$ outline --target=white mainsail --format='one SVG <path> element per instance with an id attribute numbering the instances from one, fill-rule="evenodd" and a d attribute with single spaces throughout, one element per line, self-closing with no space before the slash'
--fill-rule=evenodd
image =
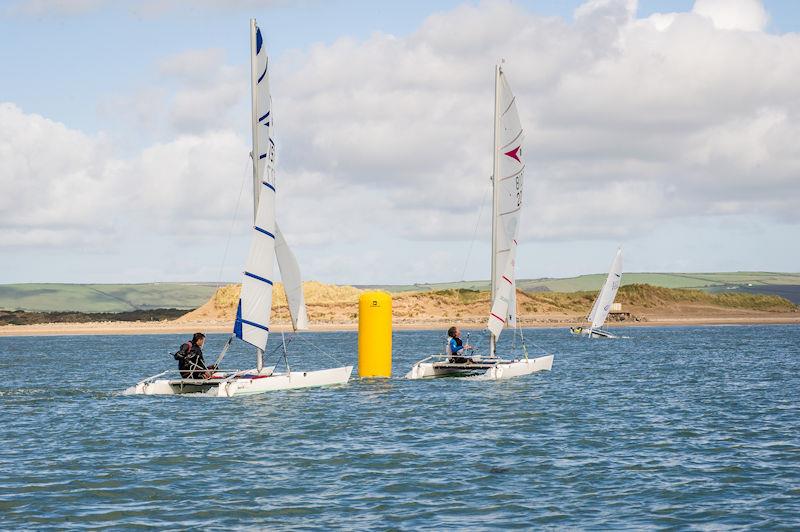
<path id="1" fill-rule="evenodd" d="M 496 69 L 495 106 L 495 138 L 493 184 L 492 287 L 492 308 L 488 321 L 488 326 L 495 340 L 506 325 L 513 327 L 516 323 L 516 309 L 515 260 L 520 213 L 522 204 L 523 183 L 525 166 L 522 154 L 522 145 L 524 137 L 514 95 L 503 72 L 502 67 L 498 65 Z"/>
<path id="2" fill-rule="evenodd" d="M 244 273 L 240 300 L 233 334 L 259 349 L 259 370 L 261 363 L 261 355 L 267 344 L 271 312 L 275 249 L 275 231 L 274 143 L 271 137 L 271 97 L 269 92 L 268 59 L 260 30 L 252 20 L 251 25 L 251 69 L 253 150 L 251 156 L 253 160 L 254 204 L 254 219 L 253 234 Z"/>
<path id="3" fill-rule="evenodd" d="M 599 293 L 589 317 L 592 330 L 602 327 L 609 313 L 621 283 L 622 267 L 622 248 L 619 248 L 614 258 L 607 278 L 604 285 Z"/>
<path id="4" fill-rule="evenodd" d="M 297 260 L 288 245 L 278 225 L 276 225 L 276 238 L 275 251 L 287 301 L 292 324 L 294 330 L 304 330 L 308 329 L 308 319 L 303 290 L 301 274 Z"/>

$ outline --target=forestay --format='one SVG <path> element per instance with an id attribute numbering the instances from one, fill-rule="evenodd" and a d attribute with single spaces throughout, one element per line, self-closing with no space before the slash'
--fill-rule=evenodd
<path id="1" fill-rule="evenodd" d="M 591 329 L 597 329 L 602 327 L 609 313 L 621 283 L 622 267 L 622 249 L 619 248 L 612 263 L 608 276 L 603 287 L 600 292 L 590 315 L 591 323 Z"/>
<path id="2" fill-rule="evenodd" d="M 487 326 L 495 337 L 499 337 L 500 333 L 505 325 L 516 326 L 516 309 L 515 260 L 519 222 L 523 196 L 524 163 L 522 146 L 524 137 L 514 95 L 501 68 L 498 67 L 496 93 L 496 143 L 494 157 L 494 224 L 496 228 L 493 236 L 494 244 L 494 269 L 493 290 L 494 298 Z"/>

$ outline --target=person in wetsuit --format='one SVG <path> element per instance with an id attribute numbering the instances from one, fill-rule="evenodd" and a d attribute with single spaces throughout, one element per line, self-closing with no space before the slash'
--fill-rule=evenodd
<path id="1" fill-rule="evenodd" d="M 460 331 L 457 327 L 453 326 L 447 330 L 448 337 L 447 352 L 449 358 L 449 362 L 456 363 L 466 363 L 471 361 L 471 358 L 465 356 L 465 351 L 473 349 L 473 346 L 463 343 L 460 337 Z"/>
<path id="2" fill-rule="evenodd" d="M 209 373 L 204 361 L 202 350 L 205 338 L 205 334 L 197 332 L 193 335 L 192 340 L 188 341 L 181 345 L 179 351 L 174 354 L 174 358 L 178 361 L 179 370 L 182 378 L 189 379 L 199 379 L 208 378 Z"/>

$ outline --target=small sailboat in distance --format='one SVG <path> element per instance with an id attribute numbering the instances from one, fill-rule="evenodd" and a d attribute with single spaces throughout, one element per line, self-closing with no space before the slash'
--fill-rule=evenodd
<path id="1" fill-rule="evenodd" d="M 251 70 L 253 150 L 251 154 L 253 166 L 254 220 L 251 243 L 242 282 L 241 295 L 232 334 L 226 342 L 211 371 L 188 379 L 177 371 L 167 371 L 141 381 L 124 392 L 128 394 L 160 395 L 197 394 L 225 397 L 259 394 L 270 391 L 330 385 L 347 383 L 354 367 L 350 365 L 314 371 L 292 370 L 289 366 L 285 342 L 283 346 L 284 372 L 277 372 L 275 366 L 265 367 L 263 360 L 269 334 L 272 300 L 274 264 L 276 258 L 281 272 L 294 331 L 307 328 L 308 318 L 304 301 L 299 266 L 275 220 L 276 187 L 274 167 L 275 145 L 271 135 L 273 122 L 271 97 L 269 89 L 268 58 L 260 30 L 252 18 L 251 23 Z M 244 370 L 217 370 L 218 366 L 234 339 L 244 341 L 256 350 L 256 368 Z"/>
<path id="2" fill-rule="evenodd" d="M 498 357 L 496 352 L 497 340 L 505 327 L 516 327 L 516 306 L 515 261 L 519 223 L 523 194 L 524 161 L 522 150 L 524 136 L 520 121 L 515 98 L 503 71 L 502 65 L 495 65 L 494 148 L 493 152 L 492 264 L 491 298 L 492 304 L 488 319 L 489 339 L 490 343 L 488 356 L 452 357 L 447 354 L 432 355 L 414 364 L 405 377 L 411 379 L 478 374 L 493 380 L 506 379 L 552 369 L 553 355 L 547 355 L 530 359 L 525 348 L 523 358 L 505 359 Z"/>
<path id="3" fill-rule="evenodd" d="M 571 333 L 577 335 L 586 335 L 591 338 L 618 338 L 609 332 L 602 329 L 609 313 L 621 283 L 622 271 L 622 249 L 620 246 L 612 262 L 610 270 L 606 280 L 597 297 L 589 314 L 586 319 L 591 324 L 588 328 L 580 326 L 570 328 Z"/>

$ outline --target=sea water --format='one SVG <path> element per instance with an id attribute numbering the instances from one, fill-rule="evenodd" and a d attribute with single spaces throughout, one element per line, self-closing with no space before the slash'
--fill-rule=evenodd
<path id="1" fill-rule="evenodd" d="M 442 348 L 443 331 L 394 333 L 394 379 L 363 382 L 355 377 L 347 386 L 279 392 L 244 398 L 122 396 L 119 392 L 142 378 L 176 365 L 170 355 L 187 336 L 181 335 L 22 337 L 0 338 L 0 408 L 0 528 L 193 528 L 389 529 L 632 528 L 800 528 L 800 326 L 709 327 L 629 328 L 626 339 L 601 340 L 573 337 L 564 329 L 524 331 L 529 354 L 554 353 L 553 371 L 495 383 L 452 378 L 412 382 L 401 378 L 415 361 Z M 306 333 L 289 344 L 295 369 L 311 369 L 356 361 L 356 333 Z M 227 367 L 252 367 L 253 353 L 238 347 L 224 360 Z M 210 360 L 227 337 L 210 334 L 205 349 Z M 470 342 L 485 344 L 474 331 Z"/>

